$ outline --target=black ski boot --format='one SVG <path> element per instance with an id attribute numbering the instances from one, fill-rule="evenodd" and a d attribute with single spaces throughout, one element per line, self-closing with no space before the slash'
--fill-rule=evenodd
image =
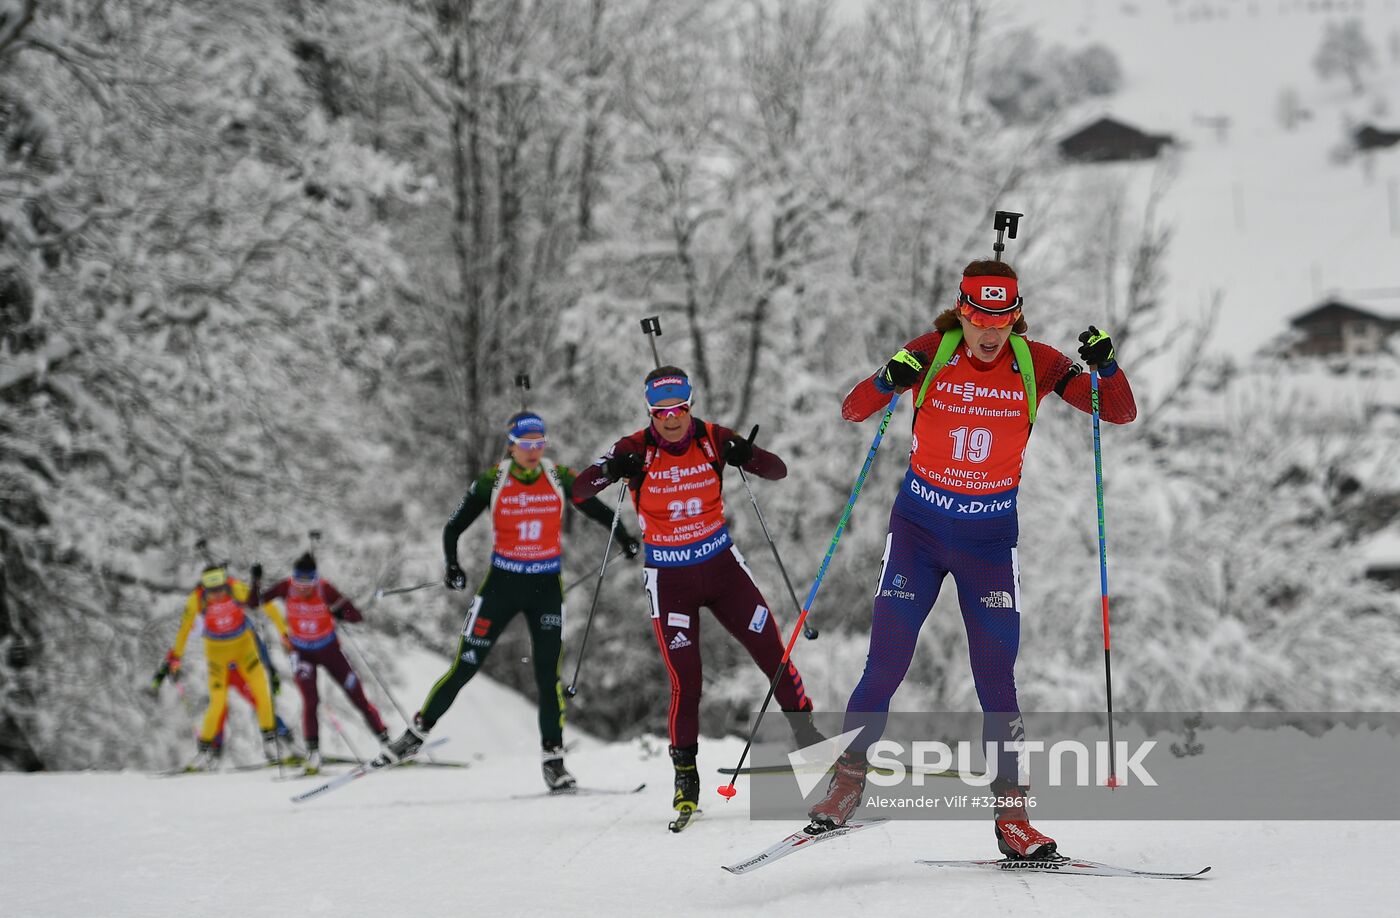
<path id="1" fill-rule="evenodd" d="M 542 773 L 545 782 L 550 791 L 562 793 L 572 791 L 576 786 L 576 778 L 565 769 L 563 757 L 564 752 L 562 744 L 544 744 L 542 748 Z"/>
<path id="2" fill-rule="evenodd" d="M 815 725 L 812 710 L 797 712 L 787 712 L 785 716 L 793 733 L 797 748 L 800 749 L 825 742 L 828 738 L 821 733 Z"/>
<path id="3" fill-rule="evenodd" d="M 698 811 L 700 784 L 696 760 L 698 745 L 685 748 L 669 747 L 674 769 L 675 787 L 673 806 L 678 815 L 668 826 L 673 833 L 682 831 Z"/>
<path id="4" fill-rule="evenodd" d="M 683 748 L 669 747 L 675 774 L 675 790 L 672 807 L 678 811 L 697 809 L 700 789 L 698 770 L 696 762 L 698 746 Z"/>
<path id="5" fill-rule="evenodd" d="M 384 747 L 380 754 L 374 761 L 374 767 L 381 767 L 396 763 L 414 755 L 423 744 L 428 734 L 428 729 L 423 727 L 420 715 L 415 715 L 414 720 L 398 738 Z"/>

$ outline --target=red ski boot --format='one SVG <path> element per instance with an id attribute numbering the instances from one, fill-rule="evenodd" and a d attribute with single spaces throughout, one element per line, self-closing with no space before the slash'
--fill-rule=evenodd
<path id="1" fill-rule="evenodd" d="M 845 825 L 851 815 L 860 805 L 866 780 L 867 762 L 864 753 L 845 752 L 838 760 L 825 797 L 810 810 L 809 815 L 814 824 L 830 829 Z"/>
<path id="2" fill-rule="evenodd" d="M 1044 860 L 1056 857 L 1057 844 L 1053 839 L 1031 826 L 1024 804 L 1028 791 L 1024 788 L 1010 786 L 993 792 L 1004 801 L 1010 801 L 1010 805 L 997 807 L 994 831 L 999 850 L 1006 858 Z"/>

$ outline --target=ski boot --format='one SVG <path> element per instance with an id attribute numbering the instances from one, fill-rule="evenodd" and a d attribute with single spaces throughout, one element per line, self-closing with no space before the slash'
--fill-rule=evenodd
<path id="1" fill-rule="evenodd" d="M 542 752 L 542 773 L 545 782 L 550 791 L 560 793 L 572 791 L 576 786 L 576 779 L 565 767 L 563 757 L 563 747 L 559 744 L 544 744 Z"/>
<path id="2" fill-rule="evenodd" d="M 812 710 L 796 712 L 786 712 L 786 718 L 792 731 L 797 748 L 801 749 L 826 742 L 828 738 L 819 731 L 814 722 Z"/>
<path id="3" fill-rule="evenodd" d="M 281 741 L 275 730 L 262 731 L 262 742 L 264 755 L 268 764 L 275 765 L 282 763 L 282 753 L 280 747 Z"/>
<path id="4" fill-rule="evenodd" d="M 684 748 L 670 747 L 670 753 L 674 768 L 675 788 L 673 799 L 673 806 L 678 815 L 669 825 L 670 831 L 681 832 L 699 811 L 698 806 L 700 790 L 700 783 L 696 758 L 699 745 Z"/>
<path id="5" fill-rule="evenodd" d="M 313 776 L 320 773 L 323 763 L 318 740 L 307 740 L 308 749 L 307 754 L 303 764 L 303 774 L 307 776 Z"/>
<path id="6" fill-rule="evenodd" d="M 183 769 L 190 773 L 211 771 L 218 767 L 220 748 L 214 747 L 212 743 L 200 740 L 195 758 Z"/>
<path id="7" fill-rule="evenodd" d="M 992 784 L 992 794 L 1007 805 L 996 807 L 994 831 L 999 851 L 1008 859 L 1052 860 L 1056 857 L 1057 846 L 1054 840 L 1029 824 L 1024 801 L 1029 792 L 1026 788 L 998 780 Z"/>
<path id="8" fill-rule="evenodd" d="M 382 767 L 396 763 L 414 755 L 424 743 L 429 731 L 423 726 L 420 715 L 415 715 L 414 720 L 397 739 L 382 748 L 380 755 L 373 762 L 374 767 Z"/>
<path id="9" fill-rule="evenodd" d="M 866 781 L 867 761 L 864 752 L 846 751 L 837 761 L 825 797 L 808 812 L 813 825 L 828 830 L 845 825 L 854 811 L 860 806 Z"/>

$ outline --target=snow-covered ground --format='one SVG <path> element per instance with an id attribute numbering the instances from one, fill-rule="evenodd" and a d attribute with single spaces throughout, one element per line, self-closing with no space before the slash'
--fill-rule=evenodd
<path id="1" fill-rule="evenodd" d="M 1388 914 L 1398 883 L 1376 866 L 1376 825 L 1363 823 L 1275 822 L 1061 823 L 1049 826 L 1069 852 L 1124 866 L 1169 869 L 1214 867 L 1209 879 L 1192 881 L 1016 876 L 921 867 L 915 859 L 996 856 L 986 822 L 896 823 L 802 853 L 748 876 L 733 877 L 718 868 L 760 850 L 792 830 L 790 824 L 748 820 L 746 780 L 733 803 L 718 798 L 716 768 L 736 759 L 740 744 L 732 739 L 702 743 L 705 816 L 679 837 L 668 832 L 670 769 L 661 743 L 605 744 L 583 738 L 569 759 L 584 785 L 647 788 L 634 796 L 510 799 L 540 791 L 532 703 L 481 676 L 468 685 L 434 734 L 451 738 L 441 757 L 471 761 L 470 769 L 402 769 L 370 777 L 303 806 L 288 801 L 311 781 L 276 781 L 265 771 L 159 779 L 136 773 L 0 775 L 0 914 L 7 916 L 140 916 L 176 913 L 208 918 L 295 915 L 781 915 L 829 914 L 1200 915 Z M 401 701 L 414 705 L 444 662 L 426 653 L 407 661 Z"/>
<path id="2" fill-rule="evenodd" d="M 982 823 L 895 823 L 797 855 L 745 877 L 730 876 L 718 867 L 758 851 L 791 829 L 784 823 L 749 822 L 743 798 L 726 805 L 707 787 L 706 816 L 678 837 L 665 830 L 670 768 L 660 760 L 641 761 L 632 746 L 583 751 L 572 762 L 584 782 L 622 785 L 647 780 L 649 788 L 636 796 L 509 800 L 509 795 L 539 789 L 533 756 L 500 756 L 465 770 L 402 770 L 369 778 L 313 803 L 293 807 L 286 795 L 304 782 L 275 783 L 260 773 L 158 780 L 135 774 L 0 775 L 6 830 L 0 844 L 7 916 L 146 916 L 171 913 L 236 918 L 266 915 L 668 915 L 939 914 L 1078 915 L 1389 915 L 1396 891 L 1394 875 L 1377 868 L 1375 826 L 1355 823 L 1063 823 L 1052 827 L 1066 849 L 1110 863 L 1168 869 L 1214 866 L 1209 879 L 1193 881 L 1011 876 L 920 867 L 914 859 L 995 856 L 988 826 Z M 703 745 L 704 765 L 715 766 L 738 751 L 733 742 Z"/>

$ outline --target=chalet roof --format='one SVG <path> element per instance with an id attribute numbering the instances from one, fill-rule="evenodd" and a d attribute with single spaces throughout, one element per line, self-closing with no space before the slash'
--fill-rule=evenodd
<path id="1" fill-rule="evenodd" d="M 1329 299 L 1292 318 L 1289 323 L 1294 327 L 1301 327 L 1319 323 L 1352 320 L 1369 320 L 1388 324 L 1395 320 L 1377 314 L 1334 298 Z"/>
<path id="2" fill-rule="evenodd" d="M 1062 145 L 1089 138 L 1099 141 L 1135 141 L 1148 140 L 1171 141 L 1170 135 L 1158 135 L 1150 134 L 1124 122 L 1105 116 L 1094 121 L 1061 139 L 1058 143 Z"/>

